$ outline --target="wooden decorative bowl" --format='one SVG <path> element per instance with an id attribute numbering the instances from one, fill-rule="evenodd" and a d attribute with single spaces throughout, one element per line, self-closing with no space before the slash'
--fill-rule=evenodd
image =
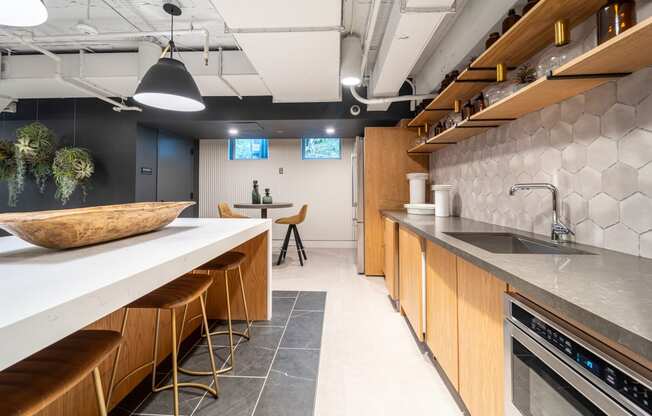
<path id="1" fill-rule="evenodd" d="M 184 209 L 196 203 L 191 201 L 183 202 L 152 202 L 111 205 L 83 208 L 32 212 L 0 214 L 0 228 L 28 242 L 38 246 L 54 249 L 65 249 L 86 246 L 128 237 L 156 230 L 167 225 L 179 216 Z"/>

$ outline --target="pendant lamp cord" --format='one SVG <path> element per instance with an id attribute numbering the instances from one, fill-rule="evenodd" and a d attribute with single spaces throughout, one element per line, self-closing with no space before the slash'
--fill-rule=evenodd
<path id="1" fill-rule="evenodd" d="M 174 42 L 174 35 L 173 28 L 174 14 L 171 14 L 171 26 L 170 49 L 170 58 L 173 58 Z"/>

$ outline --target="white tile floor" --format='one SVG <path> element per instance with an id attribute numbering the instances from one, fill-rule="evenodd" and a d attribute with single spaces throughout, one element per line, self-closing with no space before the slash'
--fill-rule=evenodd
<path id="1" fill-rule="evenodd" d="M 389 302 L 383 279 L 379 277 L 366 277 L 358 275 L 355 270 L 353 249 L 307 249 L 308 260 L 304 268 L 300 267 L 294 251 L 290 250 L 285 263 L 273 269 L 273 290 L 321 290 L 328 291 L 315 416 L 355 416 L 368 415 L 387 416 L 423 414 L 445 416 L 462 414 L 446 387 L 428 358 L 421 353 L 410 332 L 404 318 L 394 311 Z"/>

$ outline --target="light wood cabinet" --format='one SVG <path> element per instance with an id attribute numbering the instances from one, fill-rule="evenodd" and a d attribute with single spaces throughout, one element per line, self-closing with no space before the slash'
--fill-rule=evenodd
<path id="1" fill-rule="evenodd" d="M 504 412 L 504 362 L 503 331 L 503 295 L 507 288 L 505 283 L 487 272 L 458 257 L 457 262 L 458 290 L 459 393 L 472 416 L 502 416 Z"/>
<path id="2" fill-rule="evenodd" d="M 388 218 L 384 218 L 384 250 L 385 254 L 384 263 L 384 269 L 385 281 L 389 295 L 392 300 L 397 300 L 398 296 L 398 224 L 394 221 Z"/>
<path id="3" fill-rule="evenodd" d="M 399 226 L 399 297 L 401 312 L 406 316 L 419 340 L 424 342 L 423 325 L 423 292 L 422 257 L 421 238 L 415 234 Z"/>
<path id="4" fill-rule="evenodd" d="M 457 257 L 453 254 L 440 246 L 428 241 L 426 245 L 426 343 L 442 368 L 453 386 L 458 390 L 458 306 Z"/>
<path id="5" fill-rule="evenodd" d="M 403 209 L 403 204 L 409 201 L 409 184 L 405 175 L 412 172 L 428 172 L 429 155 L 425 154 L 417 155 L 407 155 L 411 142 L 416 136 L 414 129 L 383 127 L 369 127 L 365 129 L 364 150 L 364 181 L 365 257 L 365 275 L 383 275 L 384 259 L 383 241 L 384 237 L 382 209 Z"/>

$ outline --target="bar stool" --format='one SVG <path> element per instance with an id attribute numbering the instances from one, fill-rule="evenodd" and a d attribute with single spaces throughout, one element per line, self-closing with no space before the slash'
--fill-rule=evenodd
<path id="1" fill-rule="evenodd" d="M 303 244 L 298 231 L 297 225 L 302 223 L 305 219 L 307 214 L 308 205 L 303 205 L 298 214 L 288 217 L 281 218 L 275 221 L 278 224 L 288 224 L 288 229 L 277 262 L 277 266 L 281 264 L 285 260 L 291 235 L 293 233 L 301 266 L 303 267 L 304 263 L 304 257 L 306 261 L 307 258 Z"/>
<path id="2" fill-rule="evenodd" d="M 249 218 L 249 217 L 233 212 L 230 207 L 228 203 L 224 202 L 222 202 L 218 204 L 218 211 L 221 218 Z"/>
<path id="3" fill-rule="evenodd" d="M 207 374 L 213 376 L 215 388 L 200 383 L 178 382 L 178 350 L 181 343 L 183 332 L 183 324 L 177 339 L 177 322 L 175 309 L 184 306 L 184 316 L 188 305 L 198 298 L 200 302 L 202 323 L 204 328 L 208 328 L 208 324 L 204 299 L 204 295 L 212 283 L 212 278 L 194 276 L 188 274 L 169 283 L 140 298 L 126 307 L 121 326 L 121 334 L 124 335 L 130 309 L 156 309 L 155 332 L 152 361 L 146 363 L 133 370 L 116 382 L 116 371 L 121 349 L 117 350 L 112 369 L 107 403 L 110 403 L 114 389 L 133 374 L 147 367 L 152 365 L 152 392 L 158 392 L 169 389 L 173 389 L 174 411 L 175 416 L 179 416 L 179 387 L 188 387 L 201 389 L 206 391 L 217 398 L 219 391 L 216 365 L 209 333 L 208 338 L 208 345 L 211 369 Z M 170 311 L 171 320 L 172 384 L 156 387 L 156 379 L 160 314 L 163 309 Z"/>
<path id="4" fill-rule="evenodd" d="M 234 368 L 234 346 L 233 335 L 235 335 L 249 340 L 251 336 L 251 323 L 249 316 L 241 268 L 242 263 L 246 260 L 246 254 L 236 251 L 232 251 L 224 254 L 195 269 L 194 274 L 208 274 L 213 279 L 219 274 L 223 273 L 225 289 L 227 309 L 227 317 L 228 331 L 214 331 L 207 334 L 211 336 L 218 335 L 228 335 L 229 339 L 230 355 L 229 359 L 230 363 L 229 367 L 222 369 L 217 372 L 222 373 L 230 371 Z M 229 285 L 229 271 L 235 271 L 236 269 L 238 272 L 247 328 L 243 332 L 233 331 L 232 324 L 231 303 Z M 203 372 L 180 369 L 183 373 L 194 375 L 207 375 Z"/>
<path id="5" fill-rule="evenodd" d="M 33 415 L 46 407 L 74 387 L 87 376 L 92 373 L 99 412 L 101 416 L 107 416 L 107 407 L 105 402 L 100 374 L 98 366 L 123 340 L 118 332 L 101 330 L 82 330 L 69 336 L 0 372 L 0 416 L 22 416 Z"/>

